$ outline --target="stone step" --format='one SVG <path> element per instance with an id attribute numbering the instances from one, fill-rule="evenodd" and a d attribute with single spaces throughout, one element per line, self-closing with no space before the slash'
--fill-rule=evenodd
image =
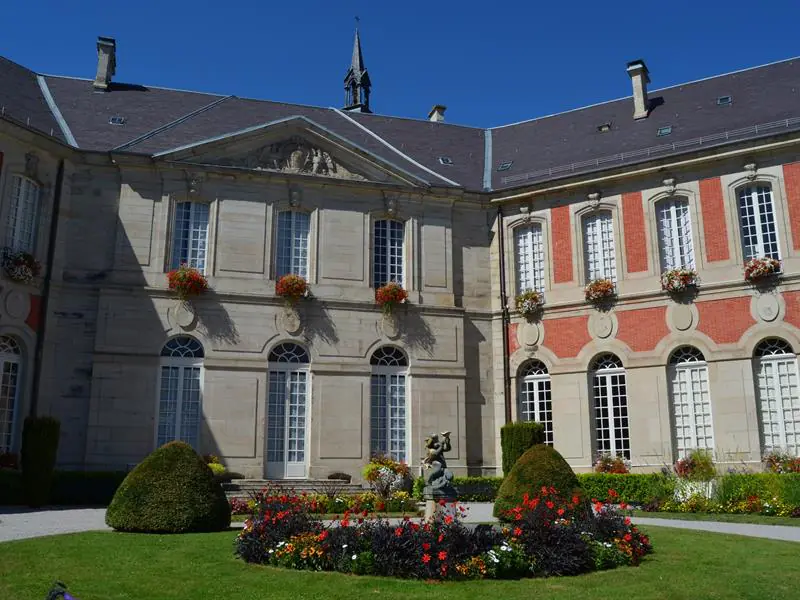
<path id="1" fill-rule="evenodd" d="M 339 482 L 335 482 L 326 479 L 320 480 L 304 479 L 290 480 L 238 479 L 222 484 L 224 490 L 228 498 L 236 497 L 247 498 L 253 493 L 257 492 L 266 487 L 299 494 L 304 493 L 326 493 L 335 484 L 337 493 L 345 495 L 351 495 L 367 491 L 361 484 Z"/>

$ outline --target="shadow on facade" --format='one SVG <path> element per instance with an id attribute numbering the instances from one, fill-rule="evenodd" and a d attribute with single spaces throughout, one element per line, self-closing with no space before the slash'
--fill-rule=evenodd
<path id="1" fill-rule="evenodd" d="M 481 386 L 482 378 L 480 359 L 480 350 L 482 343 L 486 343 L 486 338 L 468 317 L 464 322 L 464 365 L 466 373 L 465 386 L 466 456 L 467 474 L 471 476 L 478 476 L 483 475 L 483 424 L 484 412 L 487 400 Z M 491 375 L 487 374 L 486 380 L 491 380 Z"/>
<path id="2" fill-rule="evenodd" d="M 416 352 L 422 351 L 433 357 L 436 342 L 436 338 L 429 326 L 422 315 L 422 309 L 418 306 L 407 304 L 406 309 L 402 317 L 403 324 L 401 334 L 402 342 L 407 348 Z"/>
<path id="3" fill-rule="evenodd" d="M 209 289 L 199 299 L 194 302 L 198 320 L 206 331 L 208 337 L 215 342 L 230 345 L 236 345 L 240 339 L 239 333 L 235 324 L 219 296 L 213 289 Z"/>
<path id="4" fill-rule="evenodd" d="M 330 316 L 329 312 L 323 302 L 317 301 L 308 303 L 308 301 L 303 308 L 304 316 L 304 325 L 305 335 L 311 345 L 318 340 L 331 346 L 335 345 L 340 341 L 333 321 Z"/>

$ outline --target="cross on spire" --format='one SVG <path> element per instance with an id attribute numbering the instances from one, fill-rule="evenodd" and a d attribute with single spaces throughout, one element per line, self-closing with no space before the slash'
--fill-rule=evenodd
<path id="1" fill-rule="evenodd" d="M 369 76 L 365 65 L 362 51 L 358 26 L 360 22 L 359 16 L 355 16 L 356 25 L 351 64 L 344 79 L 345 95 L 345 105 L 344 109 L 359 112 L 370 112 L 369 105 L 369 100 L 371 84 Z"/>

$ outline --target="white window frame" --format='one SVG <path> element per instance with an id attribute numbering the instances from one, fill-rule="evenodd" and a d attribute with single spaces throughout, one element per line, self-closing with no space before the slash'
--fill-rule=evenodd
<path id="1" fill-rule="evenodd" d="M 282 478 L 304 478 L 307 474 L 310 457 L 310 450 L 311 392 L 312 378 L 310 368 L 310 362 L 298 362 L 269 361 L 267 377 L 267 418 L 265 458 L 265 465 L 269 470 L 269 464 L 283 464 L 283 473 L 278 475 Z M 302 430 L 303 434 L 302 461 L 290 461 L 289 456 L 291 451 L 288 445 L 291 439 L 297 439 L 290 436 L 290 428 L 289 415 L 286 409 L 291 401 L 292 374 L 303 373 L 305 387 Z M 271 393 L 272 375 L 284 374 L 286 378 L 284 384 L 285 388 L 283 398 L 284 405 L 283 410 L 284 419 L 282 437 L 282 451 L 280 460 L 272 460 L 273 456 L 272 452 L 278 450 L 270 447 L 272 424 L 270 417 L 270 409 L 272 402 Z M 302 472 L 290 472 L 290 463 L 293 465 L 302 464 Z M 298 344 L 288 343 L 302 349 L 308 361 L 310 357 L 307 350 Z"/>
<path id="2" fill-rule="evenodd" d="M 607 454 L 613 456 L 619 456 L 625 459 L 631 459 L 630 442 L 630 419 L 627 395 L 627 379 L 624 367 L 604 368 L 598 369 L 594 368 L 591 373 L 592 381 L 590 392 L 594 413 L 594 427 L 595 449 L 597 454 Z M 624 410 L 624 415 L 620 415 L 621 424 L 618 428 L 614 422 L 614 408 L 615 398 L 620 398 L 619 404 Z M 614 396 L 614 380 L 617 376 L 617 385 L 623 384 L 625 388 L 625 394 L 620 396 Z M 601 447 L 601 439 L 606 437 L 600 435 L 602 430 L 608 430 L 608 447 Z M 603 427 L 603 415 L 600 409 L 605 409 L 608 421 L 607 427 Z M 605 391 L 605 398 L 599 398 L 597 392 L 600 388 Z M 603 356 L 596 358 L 593 366 L 602 360 Z M 621 361 L 617 357 L 613 358 L 621 365 Z M 622 426 L 622 418 L 626 424 Z"/>
<path id="3" fill-rule="evenodd" d="M 756 380 L 763 452 L 787 452 L 800 457 L 800 419 L 793 419 L 787 422 L 786 413 L 800 410 L 800 373 L 797 356 L 793 353 L 784 352 L 759 356 L 755 357 L 757 369 Z M 779 444 L 772 443 L 776 436 Z M 774 407 L 768 406 L 772 402 L 776 402 Z M 789 433 L 789 424 L 794 431 Z M 775 430 L 767 432 L 768 427 Z M 783 391 L 788 388 L 788 394 Z M 791 435 L 793 441 L 788 440 Z M 779 340 L 788 346 L 786 342 Z"/>
<path id="4" fill-rule="evenodd" d="M 543 293 L 545 288 L 545 250 L 544 229 L 541 223 L 536 222 L 518 226 L 514 228 L 514 246 L 515 266 L 517 283 L 516 288 L 518 294 L 531 290 Z"/>
<path id="5" fill-rule="evenodd" d="M 554 442 L 553 433 L 551 378 L 544 364 L 539 361 L 534 361 L 534 365 L 530 363 L 524 365 L 518 378 L 518 420 L 523 421 L 531 421 L 540 423 L 544 426 L 545 443 L 552 446 Z"/>
<path id="6" fill-rule="evenodd" d="M 694 250 L 691 212 L 688 199 L 682 196 L 661 199 L 655 204 L 658 235 L 659 258 L 662 272 L 674 269 L 696 269 Z"/>
<path id="7" fill-rule="evenodd" d="M 390 282 L 395 282 L 406 288 L 405 275 L 407 223 L 401 220 L 388 218 L 382 218 L 373 220 L 372 235 L 373 244 L 372 259 L 373 284 L 376 289 Z M 399 257 L 397 251 L 397 237 L 392 237 L 392 223 L 400 226 L 399 244 L 400 248 Z M 386 223 L 386 233 L 385 238 L 379 240 L 378 229 L 381 223 Z M 385 277 L 381 276 L 385 270 Z"/>
<path id="8" fill-rule="evenodd" d="M 310 249 L 311 215 L 306 212 L 293 209 L 279 210 L 276 217 L 275 268 L 275 278 L 278 279 L 287 274 L 296 274 L 308 280 L 310 269 Z M 288 223 L 288 231 L 283 231 L 281 226 L 286 224 L 281 219 L 286 214 L 290 215 Z M 301 219 L 305 219 L 305 231 L 300 221 Z M 288 256 L 284 255 L 288 250 Z M 288 243 L 288 247 L 283 242 Z M 304 235 L 305 239 L 301 239 Z"/>
<path id="9" fill-rule="evenodd" d="M 775 196 L 771 185 L 764 183 L 755 183 L 739 189 L 737 195 L 737 207 L 742 253 L 745 261 L 755 258 L 768 257 L 780 260 L 781 256 L 775 200 Z M 746 232 L 744 210 L 752 210 L 753 232 Z M 767 197 L 769 201 L 762 203 L 758 202 L 762 196 Z M 773 236 L 775 241 L 767 241 L 766 236 Z M 768 250 L 768 246 L 774 246 L 774 250 Z M 769 230 L 765 233 L 765 228 Z"/>
<path id="10" fill-rule="evenodd" d="M 394 361 L 377 359 L 378 364 L 371 364 L 370 387 L 370 454 L 380 453 L 388 455 L 395 460 L 409 464 L 410 456 L 410 418 L 408 358 L 405 352 L 397 348 L 385 346 L 377 349 L 370 358 L 371 363 L 375 360 L 375 356 L 380 352 L 392 351 L 394 356 L 403 355 L 402 361 L 406 364 L 386 364 Z M 403 395 L 402 402 L 403 415 L 393 423 L 390 413 L 391 386 L 402 384 Z M 383 402 L 383 409 L 385 413 L 385 423 L 380 424 L 380 416 L 376 414 L 379 402 Z M 393 431 L 397 430 L 398 421 L 402 426 L 402 437 L 393 437 Z M 395 452 L 391 449 L 394 442 L 403 446 L 402 452 Z M 381 390 L 381 396 L 375 397 L 376 380 L 380 382 Z M 383 439 L 377 439 L 375 433 L 382 429 Z M 380 444 L 385 441 L 385 448 Z M 396 377 L 399 381 L 393 382 Z"/>
<path id="11" fill-rule="evenodd" d="M 199 393 L 197 431 L 193 433 L 196 437 L 193 444 L 189 442 L 196 451 L 200 452 L 201 432 L 203 417 L 204 379 L 204 357 L 192 357 L 160 356 L 156 408 L 155 431 L 155 448 L 171 441 L 183 440 L 184 436 L 182 431 L 184 402 L 183 398 L 185 374 L 186 369 L 198 368 L 198 389 Z M 161 440 L 160 430 L 163 395 L 164 368 L 178 368 L 178 383 L 174 422 L 174 434 L 170 439 L 164 438 L 165 442 Z M 204 354 L 204 349 L 200 343 L 202 349 Z"/>
<path id="12" fill-rule="evenodd" d="M 13 451 L 16 443 L 17 422 L 19 413 L 22 382 L 21 378 L 23 369 L 22 350 L 18 341 L 11 336 L 3 335 L 0 339 L 3 348 L 0 352 L 0 374 L 4 377 L 6 373 L 6 364 L 14 370 L 15 377 L 13 393 L 7 395 L 6 401 L 10 401 L 10 406 L 4 412 L 0 421 L 0 453 Z M 0 393 L 5 394 L 4 385 L 0 385 Z"/>
<path id="13" fill-rule="evenodd" d="M 198 270 L 203 274 L 207 274 L 209 266 L 209 233 L 211 225 L 211 206 L 207 202 L 188 200 L 174 202 L 172 222 L 172 236 L 170 268 L 175 269 L 184 263 Z M 179 212 L 183 204 L 188 204 L 190 208 L 186 227 L 179 227 Z M 202 217 L 205 212 L 204 232 L 195 241 L 192 237 L 194 232 L 203 229 Z M 186 256 L 179 255 L 179 250 L 184 239 L 186 240 Z"/>
<path id="14" fill-rule="evenodd" d="M 41 185 L 30 178 L 14 173 L 11 177 L 10 189 L 6 221 L 6 246 L 12 251 L 34 254 L 37 234 L 37 229 L 41 195 Z"/>
<path id="15" fill-rule="evenodd" d="M 581 226 L 583 245 L 584 273 L 587 284 L 598 279 L 608 279 L 615 283 L 617 282 L 616 252 L 614 229 L 614 217 L 612 211 L 607 209 L 601 209 L 597 211 L 581 216 Z"/>
<path id="16" fill-rule="evenodd" d="M 675 442 L 675 453 L 678 458 L 684 458 L 693 450 L 704 450 L 714 452 L 713 414 L 707 363 L 701 352 L 693 347 L 676 348 L 671 357 L 668 369 L 670 397 L 672 408 L 672 417 L 673 435 Z M 685 349 L 686 354 L 692 353 L 692 357 L 683 361 L 678 353 Z M 679 424 L 679 420 L 683 418 L 684 422 Z"/>

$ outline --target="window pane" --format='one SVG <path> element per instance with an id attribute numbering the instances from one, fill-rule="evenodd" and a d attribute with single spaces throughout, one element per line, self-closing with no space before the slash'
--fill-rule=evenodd
<path id="1" fill-rule="evenodd" d="M 13 176 L 11 186 L 11 197 L 9 202 L 7 224 L 7 238 L 6 245 L 14 251 L 34 253 L 35 228 L 39 198 L 39 186 L 31 181 L 19 176 Z"/>
<path id="2" fill-rule="evenodd" d="M 743 252 L 745 260 L 764 256 L 779 259 L 778 245 L 772 191 L 768 186 L 750 186 L 742 189 L 739 194 L 739 207 Z"/>
<path id="3" fill-rule="evenodd" d="M 544 249 L 542 229 L 541 224 L 535 224 L 528 227 L 523 227 L 515 229 L 516 245 L 517 273 L 517 292 L 521 293 L 527 290 L 544 291 Z"/>
<path id="4" fill-rule="evenodd" d="M 626 379 L 624 372 L 608 373 L 596 372 L 593 377 L 593 397 L 595 413 L 595 423 L 596 449 L 598 454 L 608 454 L 630 459 L 629 420 L 628 422 Z"/>
<path id="5" fill-rule="evenodd" d="M 664 200 L 658 203 L 657 210 L 661 267 L 663 271 L 682 268 L 695 268 L 689 206 L 687 200 L 677 198 Z"/>
<path id="6" fill-rule="evenodd" d="M 178 404 L 178 397 L 180 381 L 180 367 L 166 366 L 161 367 L 161 384 L 159 410 L 159 419 L 157 441 L 157 445 L 160 446 L 176 439 L 176 432 Z"/>
<path id="7" fill-rule="evenodd" d="M 787 452 L 793 455 L 800 455 L 800 384 L 798 384 L 798 374 L 797 359 L 793 356 L 777 356 L 759 359 L 758 386 L 764 452 Z"/>
<path id="8" fill-rule="evenodd" d="M 296 274 L 308 278 L 308 253 L 310 222 L 310 216 L 306 213 L 291 211 L 283 211 L 278 214 L 276 252 L 276 279 L 288 274 Z"/>
<path id="9" fill-rule="evenodd" d="M 2 379 L 0 382 L 0 452 L 10 452 L 12 448 L 13 436 L 15 421 L 16 399 L 17 401 L 19 365 L 18 359 L 9 357 L 2 358 Z"/>
<path id="10" fill-rule="evenodd" d="M 526 376 L 520 380 L 520 395 L 519 418 L 524 421 L 534 421 L 542 424 L 545 432 L 545 444 L 553 445 L 553 425 L 552 421 L 551 384 L 549 375 L 539 375 L 537 376 Z"/>
<path id="11" fill-rule="evenodd" d="M 269 371 L 267 446 L 268 462 L 283 462 L 286 442 L 286 426 L 287 372 L 281 371 Z"/>
<path id="12" fill-rule="evenodd" d="M 685 457 L 694 449 L 714 450 L 713 429 L 707 367 L 696 363 L 689 363 L 676 366 L 671 369 L 671 392 L 673 407 L 674 431 L 676 446 L 676 452 L 679 458 Z"/>
<path id="13" fill-rule="evenodd" d="M 583 220 L 584 230 L 584 250 L 585 272 L 587 283 L 596 279 L 607 278 L 616 283 L 616 267 L 612 217 L 610 212 L 601 212 L 596 214 L 585 216 Z"/>
<path id="14" fill-rule="evenodd" d="M 404 374 L 373 374 L 371 380 L 371 437 L 370 450 L 372 454 L 385 454 L 398 461 L 406 461 L 407 446 L 406 433 L 406 380 Z"/>
<path id="15" fill-rule="evenodd" d="M 201 271 L 205 272 L 209 214 L 209 204 L 194 202 L 181 202 L 176 204 L 172 254 L 172 268 L 176 268 L 184 263 Z"/>
<path id="16" fill-rule="evenodd" d="M 199 449 L 199 431 L 201 416 L 200 367 L 183 367 L 182 401 L 181 412 L 181 423 L 179 439 L 188 443 L 196 449 Z"/>
<path id="17" fill-rule="evenodd" d="M 373 281 L 376 288 L 382 286 L 391 281 L 404 285 L 403 276 L 403 257 L 404 223 L 391 220 L 379 220 L 375 222 L 373 240 L 374 244 L 373 259 Z"/>

